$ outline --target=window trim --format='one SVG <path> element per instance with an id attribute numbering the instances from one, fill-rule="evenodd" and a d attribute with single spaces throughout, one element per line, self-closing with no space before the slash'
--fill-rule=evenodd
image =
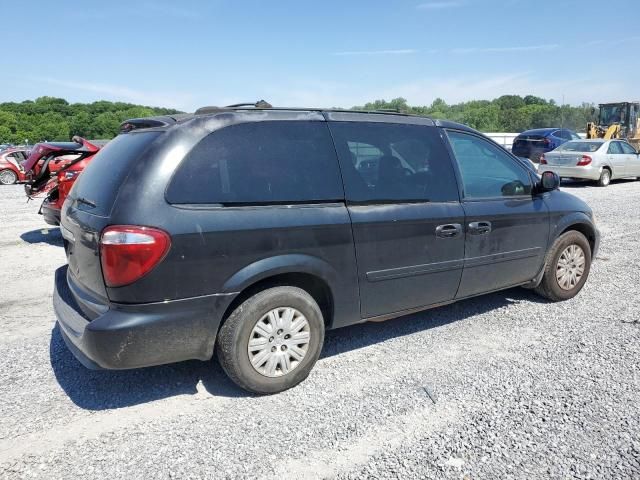
<path id="1" fill-rule="evenodd" d="M 434 201 L 423 199 L 393 199 L 383 200 L 379 199 L 363 200 L 349 200 L 347 192 L 347 188 L 341 159 L 334 133 L 331 128 L 332 122 L 339 123 L 344 120 L 334 120 L 328 119 L 326 123 L 329 130 L 335 151 L 341 176 L 344 195 L 344 202 L 346 206 L 373 206 L 396 205 L 412 205 L 423 204 L 427 205 L 450 204 L 460 204 L 462 201 L 461 191 L 456 160 L 451 155 L 449 142 L 443 135 L 443 128 L 438 126 L 419 123 L 381 121 L 359 120 L 345 120 L 345 122 L 364 123 L 373 123 L 377 124 L 381 123 L 396 124 L 406 126 L 414 126 L 426 128 L 434 128 L 438 137 L 443 147 L 446 152 L 453 171 L 457 194 L 457 198 L 444 201 Z"/>
<path id="2" fill-rule="evenodd" d="M 454 167 L 458 183 L 459 193 L 461 203 L 465 203 L 491 201 L 517 200 L 532 199 L 535 194 L 536 179 L 532 177 L 531 172 L 518 161 L 513 154 L 491 139 L 481 134 L 464 130 L 452 128 L 442 128 L 446 138 L 446 145 Z M 465 195 L 464 182 L 458 161 L 449 136 L 449 132 L 462 134 L 477 138 L 490 144 L 502 150 L 512 161 L 529 179 L 531 183 L 531 194 L 503 196 L 493 196 L 470 198 Z"/>

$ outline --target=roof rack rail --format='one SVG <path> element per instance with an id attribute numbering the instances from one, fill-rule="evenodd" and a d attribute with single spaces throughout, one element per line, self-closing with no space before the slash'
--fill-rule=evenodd
<path id="1" fill-rule="evenodd" d="M 399 113 L 404 114 L 408 113 L 397 108 L 381 108 L 379 109 L 370 110 L 373 112 L 390 113 Z"/>
<path id="2" fill-rule="evenodd" d="M 271 104 L 266 101 L 262 99 L 258 101 L 253 103 L 242 103 L 234 104 L 222 107 L 212 106 L 207 106 L 199 108 L 195 111 L 196 115 L 202 114 L 213 113 L 235 108 L 252 107 L 259 109 L 268 109 L 273 108 Z"/>
<path id="3" fill-rule="evenodd" d="M 273 108 L 272 105 L 263 99 L 260 100 L 254 103 L 240 103 L 226 106 L 225 108 L 238 108 L 243 107 L 252 106 L 256 108 Z"/>

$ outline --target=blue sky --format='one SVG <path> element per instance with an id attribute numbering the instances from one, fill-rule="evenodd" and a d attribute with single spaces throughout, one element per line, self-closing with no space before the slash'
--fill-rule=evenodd
<path id="1" fill-rule="evenodd" d="M 489 99 L 505 94 L 533 94 L 569 103 L 640 100 L 640 0 L 616 0 L 613 13 L 605 13 L 599 0 L 473 0 L 321 1 L 141 0 L 70 1 L 0 0 L 3 73 L 0 77 L 0 101 L 20 101 L 44 95 L 61 96 L 71 101 L 116 100 L 189 110 L 205 105 L 221 105 L 263 98 L 278 106 L 348 107 L 371 100 L 404 96 L 412 104 L 429 104 L 438 96 L 450 103 L 473 99 Z"/>

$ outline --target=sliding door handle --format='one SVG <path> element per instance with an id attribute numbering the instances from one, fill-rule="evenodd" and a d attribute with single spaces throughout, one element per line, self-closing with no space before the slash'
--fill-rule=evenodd
<path id="1" fill-rule="evenodd" d="M 469 222 L 468 229 L 470 233 L 475 235 L 486 234 L 490 233 L 492 229 L 491 222 L 485 221 L 478 221 L 474 222 Z"/>
<path id="2" fill-rule="evenodd" d="M 436 227 L 436 236 L 442 238 L 454 238 L 460 236 L 462 232 L 462 224 L 443 224 L 445 225 L 440 225 Z"/>

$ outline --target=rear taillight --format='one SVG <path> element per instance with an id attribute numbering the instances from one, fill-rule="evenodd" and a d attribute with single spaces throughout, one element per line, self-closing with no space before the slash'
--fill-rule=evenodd
<path id="1" fill-rule="evenodd" d="M 546 158 L 545 158 L 544 154 L 541 154 L 539 159 L 539 163 L 542 164 L 547 164 Z"/>
<path id="2" fill-rule="evenodd" d="M 103 231 L 100 242 L 100 252 L 102 268 L 105 284 L 109 287 L 117 287 L 130 284 L 138 280 L 150 271 L 164 258 L 170 247 L 171 243 L 170 236 L 164 231 L 149 227 L 122 225 L 108 227 Z"/>
<path id="3" fill-rule="evenodd" d="M 584 166 L 588 165 L 592 162 L 592 158 L 590 156 L 584 155 L 583 155 L 579 161 L 578 160 L 577 166 Z"/>
<path id="4" fill-rule="evenodd" d="M 551 144 L 551 140 L 549 138 L 545 138 L 544 137 L 543 142 L 545 146 L 549 146 Z"/>
<path id="5" fill-rule="evenodd" d="M 75 179 L 81 172 L 80 170 L 66 170 L 64 171 L 59 173 L 58 176 L 58 180 L 59 182 L 68 181 Z"/>

